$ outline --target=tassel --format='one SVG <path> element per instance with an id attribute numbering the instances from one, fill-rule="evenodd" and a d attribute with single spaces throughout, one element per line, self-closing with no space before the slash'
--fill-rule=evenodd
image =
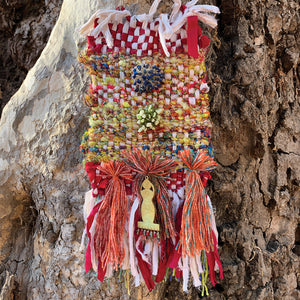
<path id="1" fill-rule="evenodd" d="M 161 235 L 163 239 L 175 237 L 176 236 L 174 222 L 172 216 L 172 209 L 171 202 L 167 188 L 165 179 L 170 172 L 176 167 L 177 163 L 171 159 L 168 159 L 159 155 L 155 156 L 152 156 L 151 152 L 147 150 L 143 152 L 136 148 L 129 152 L 123 150 L 124 162 L 137 174 L 134 181 L 133 190 L 141 202 L 142 201 L 142 197 L 140 193 L 140 188 L 147 175 L 155 188 L 156 196 L 155 194 L 156 205 L 158 213 L 156 217 L 161 229 Z"/>
<path id="2" fill-rule="evenodd" d="M 124 163 L 116 161 L 111 161 L 107 163 L 103 163 L 98 169 L 103 173 L 103 180 L 107 180 L 107 183 L 105 191 L 105 195 L 100 205 L 96 222 L 94 242 L 95 252 L 99 262 L 98 268 L 104 270 L 108 267 L 111 269 L 116 269 L 121 265 L 125 255 L 124 235 L 128 208 L 128 199 L 126 195 L 125 183 L 124 179 L 131 179 L 131 173 L 127 166 Z"/>
<path id="3" fill-rule="evenodd" d="M 203 152 L 198 152 L 195 156 L 191 149 L 181 151 L 178 155 L 187 169 L 186 181 L 185 185 L 186 191 L 186 198 L 184 203 L 182 219 L 182 225 L 180 235 L 180 245 L 182 249 L 183 258 L 187 255 L 192 256 L 199 255 L 204 248 L 208 253 L 213 247 L 213 240 L 210 222 L 210 211 L 207 203 L 205 190 L 204 189 L 199 172 L 204 171 L 211 170 L 216 164 L 213 159 Z"/>

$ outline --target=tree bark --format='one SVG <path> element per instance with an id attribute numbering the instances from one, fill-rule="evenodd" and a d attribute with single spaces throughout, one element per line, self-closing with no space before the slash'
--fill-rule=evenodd
<path id="1" fill-rule="evenodd" d="M 219 231 L 219 252 L 224 268 L 224 279 L 214 288 L 210 286 L 210 294 L 206 299 L 300 299 L 299 265 L 300 245 L 299 209 L 300 147 L 299 94 L 300 6 L 297 0 L 254 0 L 250 1 L 234 0 L 208 0 L 204 3 L 217 5 L 221 8 L 218 30 L 210 33 L 212 41 L 211 50 L 207 61 L 210 81 L 211 113 L 213 124 L 213 142 L 216 160 L 219 165 L 213 172 L 208 191 L 216 210 L 216 220 Z M 118 2 L 83 0 L 64 0 L 60 17 L 40 58 L 28 74 L 26 80 L 4 109 L 0 125 L 0 295 L 9 299 L 106 299 L 197 299 L 199 292 L 191 287 L 189 294 L 183 294 L 181 283 L 176 281 L 162 283 L 150 294 L 143 288 L 127 290 L 117 277 L 109 282 L 99 283 L 93 274 L 84 274 L 84 256 L 79 247 L 84 223 L 81 211 L 84 199 L 84 192 L 89 188 L 86 175 L 81 167 L 81 159 L 78 148 L 82 132 L 87 128 L 87 110 L 82 103 L 81 98 L 89 80 L 76 61 L 76 44 L 82 46 L 83 40 L 73 33 L 76 27 L 83 23 L 97 7 L 114 7 Z M 146 11 L 150 1 L 139 1 L 139 10 Z M 161 9 L 168 9 L 170 3 L 166 1 Z M 136 10 L 137 6 L 132 4 L 131 9 Z"/>

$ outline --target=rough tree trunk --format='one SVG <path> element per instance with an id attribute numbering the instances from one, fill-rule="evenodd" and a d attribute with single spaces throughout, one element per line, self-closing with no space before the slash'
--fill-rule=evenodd
<path id="1" fill-rule="evenodd" d="M 10 98 L 17 90 L 25 78 L 28 71 L 34 64 L 40 55 L 46 43 L 60 11 L 62 0 L 46 0 L 42 1 L 28 0 L 0 0 L 0 12 L 1 16 L 0 21 L 0 109 L 0 117 L 3 108 Z"/>
<path id="2" fill-rule="evenodd" d="M 299 91 L 300 7 L 297 0 L 254 0 L 250 1 L 234 0 L 205 1 L 222 8 L 217 36 L 221 43 L 215 38 L 209 61 L 214 148 L 219 166 L 214 172 L 209 187 L 209 193 L 217 210 L 216 217 L 219 230 L 220 255 L 224 266 L 224 278 L 215 289 L 211 288 L 209 299 L 300 299 L 299 257 L 300 253 L 299 205 L 300 151 Z M 181 284 L 175 281 L 161 284 L 149 295 L 145 289 L 131 290 L 131 297 L 117 279 L 100 284 L 93 275 L 83 273 L 84 255 L 79 249 L 81 234 L 84 224 L 81 212 L 85 192 L 89 187 L 78 149 L 82 132 L 87 128 L 87 110 L 82 103 L 81 98 L 89 80 L 76 61 L 77 52 L 76 44 L 83 42 L 73 30 L 84 22 L 97 7 L 115 7 L 118 2 L 83 0 L 64 0 L 60 17 L 40 58 L 28 74 L 20 89 L 5 107 L 0 125 L 0 299 L 197 299 L 197 291 L 192 288 L 188 296 L 181 293 Z M 143 1 L 138 2 L 145 12 L 149 5 Z"/>

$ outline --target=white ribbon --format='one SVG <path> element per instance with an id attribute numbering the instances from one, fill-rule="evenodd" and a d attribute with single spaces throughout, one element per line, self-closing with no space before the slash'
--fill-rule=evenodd
<path id="1" fill-rule="evenodd" d="M 128 16 L 130 16 L 130 12 L 126 10 L 122 11 L 112 10 L 104 10 L 100 9 L 95 13 L 92 16 L 85 24 L 78 29 L 79 33 L 83 35 L 93 35 L 96 39 L 101 32 L 102 32 L 105 38 L 108 47 L 111 48 L 113 47 L 113 40 L 108 25 L 110 23 L 116 23 L 114 24 L 122 23 L 124 18 Z M 93 29 L 95 19 L 99 18 L 100 23 L 94 28 Z"/>
<path id="2" fill-rule="evenodd" d="M 98 211 L 95 215 L 94 220 L 90 229 L 91 238 L 90 242 L 91 260 L 93 269 L 96 273 L 98 270 L 98 266 L 96 257 L 95 253 L 94 242 L 95 229 L 97 216 L 98 216 Z"/>
<path id="3" fill-rule="evenodd" d="M 159 17 L 159 22 L 158 31 L 160 39 L 161 44 L 164 51 L 167 57 L 171 56 L 170 55 L 166 45 L 166 39 L 170 39 L 173 33 L 172 28 L 169 22 L 167 14 L 161 14 Z"/>
<path id="4" fill-rule="evenodd" d="M 184 292 L 188 292 L 188 288 L 189 274 L 189 257 L 187 256 L 183 257 L 182 258 L 182 264 L 183 280 L 183 290 Z"/>
<path id="5" fill-rule="evenodd" d="M 182 6 L 181 0 L 173 0 L 174 4 L 173 5 L 173 9 L 170 16 L 170 21 L 173 22 L 176 18 L 180 12 L 181 4 Z"/>
<path id="6" fill-rule="evenodd" d="M 149 264 L 150 264 L 149 256 L 145 255 L 145 253 L 139 250 L 140 245 L 143 241 L 143 240 L 147 239 L 142 235 L 140 235 L 136 243 L 136 249 L 141 256 L 143 260 Z"/>
<path id="7" fill-rule="evenodd" d="M 107 277 L 105 278 L 111 278 L 113 275 L 114 268 L 113 267 L 113 263 L 109 262 L 107 264 L 107 268 L 105 276 Z"/>
<path id="8" fill-rule="evenodd" d="M 137 274 L 134 278 L 135 286 L 136 287 L 140 286 L 141 281 L 140 280 L 140 276 L 138 272 Z"/>
<path id="9" fill-rule="evenodd" d="M 158 249 L 158 242 L 159 241 L 155 240 L 153 242 L 152 264 L 152 273 L 155 277 L 157 275 L 158 271 L 158 262 L 159 258 Z"/>
<path id="10" fill-rule="evenodd" d="M 95 199 L 92 194 L 92 190 L 89 190 L 91 191 L 86 192 L 85 197 L 85 202 L 83 208 L 83 214 L 85 222 L 85 226 L 87 222 L 87 219 L 95 204 Z M 84 241 L 86 233 L 86 225 L 82 234 L 80 249 L 81 252 L 84 248 Z"/>
<path id="11" fill-rule="evenodd" d="M 175 220 L 179 207 L 181 202 L 176 192 L 173 192 L 172 194 L 173 198 L 172 205 L 172 211 L 173 217 Z"/>
<path id="12" fill-rule="evenodd" d="M 210 215 L 211 227 L 214 233 L 215 233 L 216 239 L 218 242 L 218 233 L 216 225 L 215 218 L 213 211 L 211 200 L 209 196 L 207 194 L 207 200 L 210 210 Z"/>
<path id="13" fill-rule="evenodd" d="M 135 257 L 134 237 L 134 224 L 135 214 L 137 210 L 139 203 L 139 202 L 138 198 L 135 198 L 135 200 L 132 206 L 130 214 L 129 225 L 129 230 L 128 228 L 129 236 L 129 246 L 130 262 L 131 272 L 133 276 L 137 276 L 138 272 Z"/>

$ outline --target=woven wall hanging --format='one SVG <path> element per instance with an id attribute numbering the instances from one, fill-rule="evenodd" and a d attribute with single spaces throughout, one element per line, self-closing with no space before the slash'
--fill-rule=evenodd
<path id="1" fill-rule="evenodd" d="M 216 283 L 215 271 L 219 271 L 219 278 L 223 277 L 222 268 L 217 249 L 217 231 L 211 202 L 204 188 L 210 176 L 209 172 L 215 165 L 211 144 L 211 125 L 209 107 L 208 86 L 206 82 L 205 54 L 210 41 L 202 32 L 199 21 L 213 28 L 218 24 L 214 15 L 220 12 L 217 7 L 209 5 L 196 5 L 197 1 L 191 1 L 183 6 L 180 0 L 175 0 L 171 14 L 162 14 L 154 18 L 160 0 L 155 0 L 148 14 L 132 15 L 122 7 L 112 10 L 98 10 L 80 30 L 81 34 L 87 35 L 88 48 L 79 55 L 79 61 L 87 68 L 91 78 L 91 84 L 84 102 L 90 107 L 89 128 L 83 135 L 81 149 L 84 154 L 84 164 L 93 189 L 87 193 L 84 208 L 88 241 L 85 266 L 86 272 L 93 268 L 100 282 L 112 276 L 114 271 L 133 275 L 136 287 L 143 281 L 150 290 L 166 277 L 183 279 L 183 290 L 187 291 L 190 276 L 195 287 L 201 287 L 207 292 L 206 282 L 209 272 L 212 285 Z"/>

